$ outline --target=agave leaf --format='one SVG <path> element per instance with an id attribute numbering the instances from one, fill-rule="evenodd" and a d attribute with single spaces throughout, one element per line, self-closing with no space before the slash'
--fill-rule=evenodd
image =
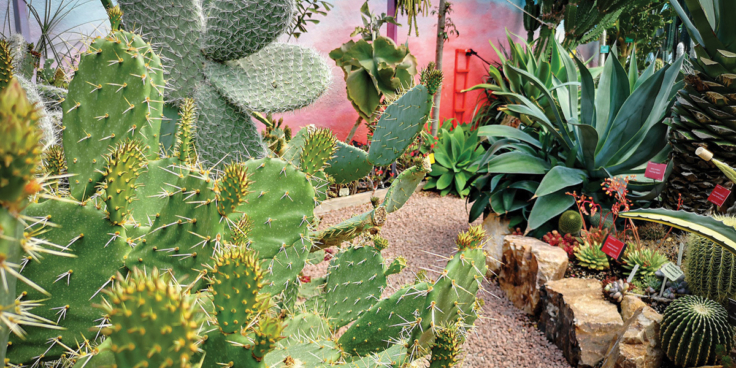
<path id="1" fill-rule="evenodd" d="M 560 166 L 555 166 L 547 173 L 539 184 L 538 188 L 535 193 L 534 197 L 542 197 L 579 184 L 588 179 L 588 174 L 582 170 Z"/>
<path id="2" fill-rule="evenodd" d="M 630 89 L 631 94 L 636 88 L 637 82 L 639 75 L 637 65 L 636 48 L 634 44 L 630 58 L 629 63 L 629 69 L 628 73 Z"/>
<path id="3" fill-rule="evenodd" d="M 627 76 L 623 68 L 615 57 L 608 57 L 605 63 L 603 72 L 601 75 L 598 88 L 596 95 L 596 128 L 599 138 L 599 144 L 597 151 L 601 149 L 602 145 L 605 141 L 611 124 L 617 115 L 621 107 L 629 96 L 630 89 Z"/>
<path id="4" fill-rule="evenodd" d="M 559 215 L 572 206 L 576 202 L 572 196 L 566 194 L 564 189 L 557 192 L 537 198 L 529 216 L 527 227 L 525 231 L 525 234 L 535 229 L 555 217 Z"/>
<path id="5" fill-rule="evenodd" d="M 661 208 L 651 209 L 641 209 L 619 213 L 619 217 L 660 223 L 693 233 L 709 239 L 734 254 L 736 254 L 736 229 L 727 225 L 711 217 L 699 215 L 681 210 L 677 211 Z"/>
<path id="6" fill-rule="evenodd" d="M 577 140 L 579 144 L 579 158 L 585 168 L 589 173 L 593 173 L 596 169 L 596 164 L 595 151 L 599 138 L 596 129 L 589 125 L 581 124 L 573 124 L 576 129 Z"/>
<path id="7" fill-rule="evenodd" d="M 479 128 L 477 132 L 479 136 L 492 137 L 500 137 L 513 138 L 530 144 L 541 149 L 542 147 L 541 143 L 536 139 L 530 136 L 530 135 L 519 129 L 513 128 L 509 126 L 499 125 L 488 125 Z"/>
<path id="8" fill-rule="evenodd" d="M 534 156 L 519 152 L 508 152 L 497 156 L 490 160 L 484 170 L 489 173 L 508 174 L 545 174 L 550 168 L 550 164 L 546 161 Z"/>

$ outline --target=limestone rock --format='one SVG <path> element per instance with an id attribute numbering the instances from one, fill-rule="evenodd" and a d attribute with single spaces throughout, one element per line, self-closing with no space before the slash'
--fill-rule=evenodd
<path id="1" fill-rule="evenodd" d="M 546 334 L 547 338 L 561 348 L 565 357 L 572 366 L 586 368 L 593 367 L 605 357 L 611 342 L 622 329 L 624 324 L 616 306 L 603 298 L 601 281 L 596 280 L 567 278 L 560 280 L 547 282 L 541 293 L 542 299 L 542 312 L 539 323 L 539 328 Z"/>
<path id="2" fill-rule="evenodd" d="M 516 307 L 531 315 L 537 315 L 541 310 L 539 291 L 544 284 L 550 281 L 562 279 L 567 268 L 568 262 L 568 257 L 565 251 L 558 247 L 554 247 L 534 238 L 512 235 L 504 237 L 502 263 L 498 279 L 500 287 Z"/>
<path id="3" fill-rule="evenodd" d="M 504 237 L 510 233 L 509 228 L 509 221 L 501 218 L 493 213 L 489 213 L 484 219 L 482 226 L 487 235 L 486 242 L 484 248 L 488 256 L 487 257 L 488 273 L 491 274 L 497 275 L 500 270 L 503 251 Z"/>
<path id="4" fill-rule="evenodd" d="M 621 306 L 623 319 L 627 321 L 628 327 L 624 333 L 623 338 L 619 344 L 614 348 L 618 350 L 618 355 L 615 366 L 617 368 L 656 368 L 661 366 L 664 355 L 659 337 L 659 333 L 662 316 L 635 296 L 627 295 L 622 302 Z M 638 309 L 642 309 L 642 313 L 635 315 L 635 313 Z M 636 318 L 630 323 L 628 322 L 630 318 Z"/>

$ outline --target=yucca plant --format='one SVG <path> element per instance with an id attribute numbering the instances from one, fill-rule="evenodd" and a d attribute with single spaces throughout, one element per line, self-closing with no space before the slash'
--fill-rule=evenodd
<path id="1" fill-rule="evenodd" d="M 475 175 L 478 167 L 478 160 L 485 151 L 483 147 L 478 145 L 478 139 L 477 130 L 473 130 L 471 124 L 460 124 L 453 128 L 450 121 L 445 121 L 439 133 L 438 143 L 434 150 L 434 156 L 436 161 L 432 166 L 431 176 L 424 188 L 437 190 L 444 196 L 450 193 L 463 197 L 470 193 L 469 180 Z"/>
<path id="2" fill-rule="evenodd" d="M 519 129 L 498 125 L 481 127 L 478 135 L 487 137 L 491 145 L 479 163 L 479 178 L 470 199 L 475 202 L 470 212 L 471 222 L 489 208 L 500 215 L 518 211 L 527 223 L 527 232 L 538 228 L 562 213 L 574 204 L 574 198 L 565 193 L 576 191 L 592 196 L 600 203 L 605 200 L 600 184 L 608 177 L 642 174 L 648 161 L 663 162 L 669 152 L 666 141 L 667 127 L 663 122 L 675 92 L 682 83 L 677 81 L 682 58 L 655 73 L 653 64 L 639 75 L 634 69 L 628 75 L 616 57 L 608 58 L 596 88 L 591 73 L 580 60 L 571 58 L 559 43 L 557 48 L 566 72 L 562 79 L 553 79 L 554 89 L 548 89 L 540 79 L 523 69 L 510 66 L 506 70 L 510 78 L 519 78 L 539 89 L 546 98 L 555 101 L 546 111 L 535 101 L 514 92 L 496 92 L 497 95 L 510 96 L 522 102 L 506 105 L 506 109 L 525 116 L 540 126 L 537 128 L 523 126 Z M 655 198 L 663 185 L 659 183 L 632 183 L 628 188 L 634 192 L 630 199 L 649 200 Z M 576 82 L 578 71 L 582 82 Z"/>
<path id="3" fill-rule="evenodd" d="M 716 166 L 702 161 L 693 154 L 697 147 L 705 147 L 723 160 L 732 164 L 736 161 L 736 125 L 733 120 L 736 113 L 736 25 L 730 18 L 736 13 L 736 1 L 685 0 L 690 18 L 678 1 L 670 1 L 696 45 L 694 49 L 697 57 L 691 59 L 693 68 L 688 68 L 684 87 L 680 90 L 674 107 L 669 138 L 673 151 L 671 158 L 675 165 L 663 197 L 669 207 L 676 208 L 680 193 L 683 200 L 683 209 L 703 214 L 712 208 L 706 198 L 715 184 L 723 183 L 724 179 Z M 694 182 L 690 178 L 698 178 Z"/>

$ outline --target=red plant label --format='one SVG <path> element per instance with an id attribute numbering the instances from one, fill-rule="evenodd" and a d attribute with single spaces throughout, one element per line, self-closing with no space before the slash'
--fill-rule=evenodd
<path id="1" fill-rule="evenodd" d="M 601 249 L 605 254 L 617 260 L 621 257 L 625 248 L 625 242 L 621 241 L 610 235 L 608 235 L 604 242 L 604 243 Z"/>
<path id="2" fill-rule="evenodd" d="M 731 191 L 721 185 L 717 185 L 715 189 L 711 193 L 708 198 L 708 202 L 709 201 L 715 204 L 719 207 L 723 205 L 731 193 Z"/>
<path id="3" fill-rule="evenodd" d="M 663 181 L 665 173 L 667 166 L 666 164 L 660 164 L 649 161 L 651 162 L 648 162 L 644 176 L 648 178 L 660 181 Z"/>

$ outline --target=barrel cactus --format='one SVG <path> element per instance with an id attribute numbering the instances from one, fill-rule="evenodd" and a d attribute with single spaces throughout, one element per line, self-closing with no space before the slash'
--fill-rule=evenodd
<path id="1" fill-rule="evenodd" d="M 736 293 L 736 261 L 732 253 L 708 239 L 692 234 L 687 239 L 687 256 L 686 260 L 687 268 L 686 279 L 689 289 L 696 295 L 711 299 L 723 304 L 727 302 L 728 298 L 734 298 Z"/>
<path id="2" fill-rule="evenodd" d="M 660 335 L 663 348 L 668 358 L 680 367 L 696 367 L 716 364 L 716 348 L 719 345 L 725 346 L 725 351 L 730 351 L 734 343 L 734 332 L 728 321 L 728 311 L 717 302 L 697 296 L 685 296 L 672 302 L 664 312 Z"/>

